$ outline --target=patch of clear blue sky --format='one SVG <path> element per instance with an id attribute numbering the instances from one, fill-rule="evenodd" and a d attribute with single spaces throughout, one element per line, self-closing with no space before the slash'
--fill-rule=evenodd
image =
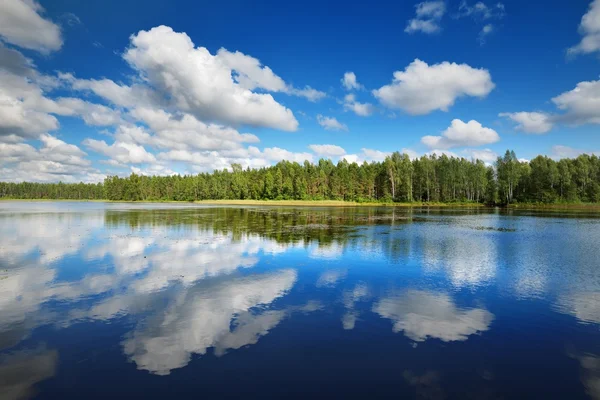
<path id="1" fill-rule="evenodd" d="M 364 2 L 330 1 L 209 1 L 121 0 L 115 1 L 41 0 L 48 16 L 57 22 L 66 13 L 74 13 L 81 21 L 81 25 L 64 27 L 64 48 L 46 57 L 28 52 L 42 71 L 71 71 L 81 78 L 107 78 L 127 82 L 132 72 L 119 55 L 128 45 L 130 35 L 160 25 L 167 25 L 179 32 L 186 32 L 197 46 L 204 46 L 214 54 L 221 47 L 242 52 L 257 58 L 288 82 L 300 87 L 308 85 L 328 93 L 329 97 L 316 103 L 283 94 L 273 94 L 277 100 L 293 110 L 300 123 L 300 131 L 293 133 L 244 127 L 240 131 L 256 133 L 261 139 L 260 147 L 280 147 L 293 151 L 306 151 L 309 144 L 338 144 L 352 154 L 364 147 L 389 151 L 408 147 L 422 153 L 427 150 L 419 141 L 423 135 L 435 135 L 448 127 L 452 119 L 475 120 L 498 131 L 503 140 L 487 147 L 501 154 L 506 148 L 515 149 L 520 157 L 528 158 L 540 153 L 549 155 L 552 145 L 563 145 L 590 150 L 600 150 L 600 140 L 597 126 L 559 127 L 545 135 L 529 135 L 515 132 L 510 122 L 498 117 L 499 112 L 532 111 L 556 111 L 551 98 L 574 87 L 578 82 L 599 79 L 599 61 L 597 55 L 582 55 L 570 60 L 566 56 L 566 49 L 580 42 L 578 26 L 590 3 L 582 0 L 565 1 L 551 0 L 505 1 L 506 17 L 495 22 L 497 29 L 482 46 L 476 39 L 483 25 L 469 18 L 455 20 L 451 16 L 458 8 L 460 0 L 447 0 L 448 12 L 441 22 L 442 32 L 433 35 L 404 33 L 407 21 L 414 16 L 415 1 L 374 1 Z M 446 61 L 489 69 L 496 87 L 485 99 L 461 98 L 448 112 L 436 111 L 424 116 L 411 116 L 395 110 L 396 118 L 389 118 L 384 107 L 367 119 L 345 111 L 337 101 L 346 93 L 339 83 L 344 72 L 353 71 L 368 90 L 357 92 L 358 101 L 377 103 L 369 91 L 391 82 L 393 72 L 404 69 L 416 57 L 430 64 Z M 86 137 L 101 138 L 100 129 L 87 127 L 79 120 L 61 118 L 60 136 L 69 142 L 79 143 Z M 324 131 L 315 121 L 316 114 L 332 116 L 349 126 L 349 132 Z M 305 112 L 310 118 L 300 116 L 299 111 Z"/>

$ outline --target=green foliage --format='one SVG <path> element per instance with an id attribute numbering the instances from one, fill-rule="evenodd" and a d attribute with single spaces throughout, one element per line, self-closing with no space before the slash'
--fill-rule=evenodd
<path id="1" fill-rule="evenodd" d="M 528 162 L 519 161 L 514 152 L 508 150 L 492 167 L 479 160 L 431 155 L 411 160 L 408 155 L 395 152 L 381 162 L 364 163 L 360 165 L 342 160 L 335 164 L 330 160 L 320 159 L 317 164 L 281 161 L 277 165 L 265 168 L 244 170 L 240 164 L 232 164 L 231 169 L 183 176 L 143 176 L 132 174 L 128 177 L 107 176 L 103 184 L 28 183 L 0 183 L 0 198 L 33 199 L 65 199 L 84 200 L 103 199 L 121 201 L 187 201 L 224 199 L 339 200 L 362 202 L 425 202 L 438 203 L 467 202 L 491 204 L 507 204 L 515 202 L 537 203 L 600 202 L 600 160 L 597 156 L 582 155 L 574 159 L 554 160 L 541 155 Z"/>

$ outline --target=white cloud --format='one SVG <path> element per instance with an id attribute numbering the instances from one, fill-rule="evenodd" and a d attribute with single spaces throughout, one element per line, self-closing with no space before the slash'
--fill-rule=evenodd
<path id="1" fill-rule="evenodd" d="M 551 99 L 555 106 L 563 113 L 556 113 L 552 114 L 537 112 L 501 113 L 500 116 L 509 118 L 518 123 L 517 130 L 521 130 L 527 133 L 536 133 L 540 134 L 548 132 L 556 125 L 560 123 L 572 125 L 600 124 L 600 113 L 597 112 L 600 108 L 600 80 L 595 81 L 587 81 L 579 82 L 574 89 L 563 93 Z"/>
<path id="2" fill-rule="evenodd" d="M 595 0 L 590 3 L 588 12 L 583 16 L 579 27 L 579 31 L 583 37 L 580 43 L 577 45 L 568 49 L 568 54 L 572 55 L 581 54 L 586 54 L 600 51 L 600 0 Z"/>
<path id="3" fill-rule="evenodd" d="M 430 338 L 439 339 L 445 342 L 456 341 L 465 341 L 470 336 L 477 333 L 487 331 L 494 318 L 493 314 L 483 308 L 459 309 L 447 294 L 438 294 L 421 291 L 411 290 L 403 293 L 397 293 L 383 298 L 373 307 L 373 311 L 383 317 L 393 321 L 393 332 L 402 332 L 409 338 L 418 342 L 424 341 Z"/>
<path id="4" fill-rule="evenodd" d="M 241 87 L 245 89 L 252 90 L 258 88 L 274 92 L 286 91 L 286 84 L 283 79 L 278 76 L 267 66 L 263 66 L 259 60 L 253 57 L 244 54 L 238 51 L 234 52 L 230 52 L 222 47 L 216 55 L 224 64 L 234 72 L 234 78 Z"/>
<path id="5" fill-rule="evenodd" d="M 391 154 L 391 153 L 372 149 L 364 148 L 361 149 L 365 157 L 371 160 L 376 161 L 383 161 L 387 156 Z"/>
<path id="6" fill-rule="evenodd" d="M 466 149 L 461 152 L 469 158 L 477 160 L 480 160 L 489 165 L 493 164 L 497 160 L 498 154 L 490 149 L 484 149 L 480 150 L 474 149 Z"/>
<path id="7" fill-rule="evenodd" d="M 361 164 L 364 162 L 380 162 L 384 161 L 386 157 L 390 156 L 392 153 L 373 149 L 365 148 L 361 148 L 361 152 L 358 154 L 348 154 L 341 157 L 345 159 L 350 163 L 356 162 L 357 164 Z M 409 149 L 403 148 L 400 152 L 407 154 L 411 159 L 416 158 L 416 152 Z"/>
<path id="8" fill-rule="evenodd" d="M 561 110 L 565 113 L 555 117 L 559 121 L 577 125 L 588 124 L 600 124 L 600 88 L 600 81 L 585 81 L 577 84 L 576 88 L 570 91 L 563 93 L 558 96 L 553 98 L 552 102 Z"/>
<path id="9" fill-rule="evenodd" d="M 305 161 L 313 162 L 313 155 L 309 153 L 301 152 L 303 153 L 296 153 L 283 149 L 276 147 L 272 148 L 265 148 L 262 153 L 267 160 L 276 162 L 286 160 L 291 162 L 295 162 L 302 163 Z"/>
<path id="10" fill-rule="evenodd" d="M 422 143 L 432 149 L 448 149 L 456 147 L 469 146 L 479 146 L 498 142 L 500 138 L 496 131 L 490 128 L 483 127 L 479 122 L 472 120 L 466 123 L 459 119 L 454 119 L 451 123 L 450 127 L 443 131 L 441 136 L 425 136 L 421 139 Z"/>
<path id="11" fill-rule="evenodd" d="M 120 163 L 132 163 L 136 164 L 143 163 L 151 163 L 157 161 L 153 154 L 149 153 L 143 146 L 137 144 L 118 141 L 118 140 L 109 145 L 103 140 L 97 140 L 88 138 L 83 141 L 83 144 L 88 148 L 99 153 L 103 154 Z"/>
<path id="12" fill-rule="evenodd" d="M 416 10 L 415 13 L 415 18 L 409 20 L 405 30 L 408 33 L 421 32 L 429 34 L 435 33 L 441 30 L 439 23 L 446 11 L 446 5 L 444 1 L 425 1 L 415 5 Z"/>
<path id="13" fill-rule="evenodd" d="M 36 71 L 32 62 L 20 53 L 0 46 L 0 55 L 5 54 L 9 58 L 1 60 L 0 79 L 0 136 L 8 136 L 19 137 L 23 139 L 35 139 L 42 133 L 53 131 L 59 129 L 59 121 L 54 115 L 78 117 L 82 118 L 87 125 L 104 126 L 111 125 L 121 121 L 120 112 L 104 105 L 94 104 L 77 98 L 65 97 L 53 99 L 48 97 L 48 93 L 60 87 L 60 80 L 50 76 L 42 75 Z"/>
<path id="14" fill-rule="evenodd" d="M 20 47 L 38 51 L 45 54 L 60 49 L 63 43 L 60 28 L 52 22 L 44 18 L 39 14 L 44 11 L 40 4 L 34 0 L 2 0 L 0 3 L 0 37 L 5 41 Z"/>
<path id="15" fill-rule="evenodd" d="M 0 69 L 2 69 L 13 75 L 20 76 L 26 76 L 30 77 L 35 76 L 34 64 L 32 60 L 26 57 L 17 50 L 8 48 L 0 41 Z"/>
<path id="16" fill-rule="evenodd" d="M 39 138 L 42 144 L 39 150 L 26 143 L 0 143 L 0 181 L 18 181 L 62 182 L 96 181 L 101 180 L 105 177 L 92 167 L 86 153 L 73 144 L 69 144 L 49 134 L 42 134 Z"/>
<path id="17" fill-rule="evenodd" d="M 173 115 L 161 109 L 145 108 L 138 108 L 131 111 L 131 115 L 138 120 L 146 124 L 156 134 L 152 137 L 147 134 L 134 136 L 131 140 L 143 144 L 150 144 L 156 147 L 161 148 L 184 150 L 194 149 L 203 150 L 219 150 L 240 148 L 243 143 L 256 143 L 260 141 L 254 134 L 240 133 L 235 129 L 216 124 L 205 124 L 189 114 Z"/>
<path id="18" fill-rule="evenodd" d="M 458 18 L 463 17 L 472 17 L 477 20 L 502 19 L 506 14 L 505 8 L 504 4 L 499 2 L 492 6 L 488 6 L 481 1 L 476 2 L 473 6 L 469 6 L 466 0 L 463 0 L 459 6 Z"/>
<path id="19" fill-rule="evenodd" d="M 53 116 L 46 113 L 36 111 L 27 108 L 23 101 L 7 95 L 0 89 L 0 136 L 9 135 L 13 134 L 30 138 L 35 137 L 41 133 L 56 130 L 59 126 L 58 120 Z M 0 74 L 0 81 L 2 78 L 2 74 Z"/>
<path id="20" fill-rule="evenodd" d="M 130 166 L 130 171 L 138 175 L 151 176 L 166 176 L 177 175 L 178 173 L 167 166 L 158 164 L 152 164 L 145 168 L 141 168 L 134 166 Z"/>
<path id="21" fill-rule="evenodd" d="M 373 91 L 374 96 L 387 107 L 401 109 L 412 115 L 420 115 L 427 114 L 435 110 L 447 111 L 459 97 L 469 96 L 482 98 L 488 95 L 495 87 L 488 70 L 473 68 L 466 64 L 460 64 L 445 62 L 438 64 L 430 65 L 416 58 L 404 71 L 394 71 L 394 78 L 392 83 Z"/>
<path id="22" fill-rule="evenodd" d="M 131 37 L 131 45 L 124 55 L 125 60 L 145 78 L 147 82 L 166 97 L 171 99 L 180 110 L 191 113 L 201 120 L 218 121 L 236 125 L 242 124 L 274 128 L 289 131 L 295 131 L 299 125 L 292 111 L 282 106 L 269 94 L 252 92 L 233 80 L 232 71 L 218 55 L 214 57 L 205 47 L 196 47 L 187 34 L 174 32 L 169 26 L 159 26 L 147 31 L 141 31 Z M 277 86 L 276 79 L 266 70 L 244 64 L 237 59 L 248 62 L 243 54 L 233 62 L 244 72 L 236 76 L 247 86 L 269 85 L 270 87 Z M 257 69 L 264 72 L 257 74 Z"/>
<path id="23" fill-rule="evenodd" d="M 356 115 L 365 117 L 370 115 L 374 112 L 374 108 L 372 104 L 368 103 L 361 103 L 356 100 L 356 96 L 353 94 L 347 94 L 344 98 L 344 111 L 353 111 Z"/>
<path id="24" fill-rule="evenodd" d="M 474 21 L 481 24 L 485 23 L 480 32 L 477 39 L 480 45 L 484 45 L 487 37 L 491 34 L 496 31 L 496 26 L 488 21 L 492 19 L 499 20 L 505 17 L 506 13 L 504 4 L 499 2 L 494 5 L 490 6 L 487 5 L 481 1 L 476 2 L 473 6 L 469 5 L 466 0 L 463 0 L 459 7 L 458 13 L 454 16 L 455 18 L 472 17 Z"/>
<path id="25" fill-rule="evenodd" d="M 293 88 L 288 88 L 288 91 L 286 93 L 297 96 L 306 98 L 307 100 L 312 102 L 316 102 L 326 97 L 327 97 L 326 93 L 315 89 L 309 86 L 305 86 L 303 89 Z"/>
<path id="26" fill-rule="evenodd" d="M 252 145 L 247 148 L 243 148 L 232 150 L 193 152 L 185 150 L 175 150 L 159 153 L 157 156 L 159 160 L 166 161 L 177 161 L 189 163 L 195 171 L 201 171 L 203 172 L 215 170 L 229 169 L 232 163 L 237 163 L 241 164 L 243 168 L 261 168 L 283 160 L 301 163 L 305 161 L 313 162 L 313 154 L 305 152 L 300 153 L 296 153 L 276 147 L 270 148 L 266 148 L 262 151 Z"/>
<path id="27" fill-rule="evenodd" d="M 346 90 L 363 89 L 365 87 L 359 83 L 358 84 L 357 78 L 354 72 L 345 72 L 343 77 L 341 80 L 341 82 L 343 86 Z"/>
<path id="28" fill-rule="evenodd" d="M 216 57 L 222 60 L 223 63 L 235 73 L 234 77 L 237 83 L 244 89 L 253 90 L 257 88 L 273 92 L 281 92 L 297 96 L 304 97 L 310 101 L 315 102 L 325 97 L 325 93 L 307 86 L 303 89 L 299 89 L 285 83 L 283 79 L 275 74 L 270 68 L 261 64 L 260 60 L 237 51 L 232 53 L 222 47 L 218 52 Z"/>
<path id="29" fill-rule="evenodd" d="M 436 149 L 429 150 L 431 151 L 425 153 L 426 157 L 427 156 L 435 155 L 439 157 L 443 155 L 448 156 L 446 157 L 462 158 L 456 153 L 448 150 Z"/>
<path id="30" fill-rule="evenodd" d="M 87 125 L 96 126 L 111 126 L 122 122 L 121 116 L 119 111 L 113 109 L 103 105 L 90 103 L 77 98 L 60 98 L 56 100 L 56 105 L 58 108 L 55 112 L 58 114 L 68 116 L 78 116 L 83 119 Z"/>
<path id="31" fill-rule="evenodd" d="M 485 44 L 486 38 L 488 36 L 492 33 L 494 32 L 494 25 L 492 24 L 486 24 L 481 30 L 478 37 L 478 40 L 481 45 Z"/>
<path id="32" fill-rule="evenodd" d="M 549 114 L 538 112 L 518 112 L 514 113 L 502 113 L 498 115 L 501 117 L 506 117 L 517 123 L 516 129 L 526 133 L 541 134 L 549 132 L 553 127 L 553 123 Z"/>
<path id="33" fill-rule="evenodd" d="M 348 127 L 340 122 L 334 117 L 328 117 L 321 114 L 317 115 L 317 121 L 319 125 L 320 125 L 327 130 L 337 130 L 348 131 Z"/>
<path id="34" fill-rule="evenodd" d="M 316 145 L 318 144 L 312 144 L 308 146 L 308 147 L 319 156 L 330 157 L 338 157 L 347 153 L 342 147 L 336 145 L 328 144 Z"/>
<path id="35" fill-rule="evenodd" d="M 554 145 L 551 150 L 551 157 L 555 159 L 570 158 L 575 158 L 583 154 L 593 155 L 591 154 L 600 155 L 600 151 L 595 151 L 578 149 L 567 146 L 561 145 Z"/>

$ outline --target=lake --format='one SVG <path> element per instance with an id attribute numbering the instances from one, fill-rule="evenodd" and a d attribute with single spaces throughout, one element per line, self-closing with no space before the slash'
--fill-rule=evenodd
<path id="1" fill-rule="evenodd" d="M 0 395 L 1 399 L 166 398 L 267 398 L 542 399 L 600 399 L 600 219 L 593 213 L 501 210 L 497 209 L 216 207 L 172 204 L 4 202 L 0 202 Z"/>

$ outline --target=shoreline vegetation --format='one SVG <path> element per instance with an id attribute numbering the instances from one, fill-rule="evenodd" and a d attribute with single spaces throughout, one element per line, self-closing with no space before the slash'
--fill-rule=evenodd
<path id="1" fill-rule="evenodd" d="M 600 203 L 555 203 L 551 204 L 537 203 L 514 203 L 502 206 L 488 205 L 480 203 L 459 202 L 455 203 L 425 202 L 402 203 L 368 202 L 355 202 L 339 200 L 229 200 L 225 199 L 221 200 L 199 200 L 195 201 L 175 200 L 140 200 L 136 201 L 118 200 L 94 199 L 50 199 L 46 198 L 34 199 L 4 198 L 0 198 L 0 202 L 76 202 L 113 203 L 186 204 L 209 205 L 217 205 L 230 206 L 234 205 L 245 206 L 279 206 L 302 207 L 393 207 L 408 208 L 412 207 L 417 208 L 493 208 L 497 207 L 511 209 L 538 209 L 559 210 L 563 209 L 582 210 L 596 210 L 600 211 Z"/>
<path id="2" fill-rule="evenodd" d="M 206 204 L 235 204 L 364 206 L 506 206 L 522 208 L 596 208 L 600 201 L 600 157 L 584 154 L 572 159 L 554 160 L 545 156 L 538 156 L 530 161 L 519 160 L 513 151 L 507 151 L 503 157 L 498 157 L 494 165 L 487 165 L 482 161 L 434 154 L 412 159 L 406 154 L 395 152 L 385 158 L 383 162 L 350 163 L 344 159 L 335 164 L 331 160 L 321 159 L 318 163 L 282 161 L 273 166 L 256 169 L 243 169 L 240 164 L 232 164 L 231 168 L 193 175 L 147 176 L 133 173 L 127 177 L 109 176 L 100 183 L 68 183 L 0 182 L 0 199 L 89 200 L 161 202 L 202 202 Z"/>

